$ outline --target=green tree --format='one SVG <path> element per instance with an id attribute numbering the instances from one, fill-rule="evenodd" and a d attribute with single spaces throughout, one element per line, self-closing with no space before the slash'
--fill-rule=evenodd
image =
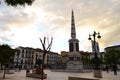
<path id="1" fill-rule="evenodd" d="M 96 61 L 98 65 L 99 65 L 103 63 L 102 58 L 101 60 L 98 56 L 96 59 L 94 58 L 91 59 L 91 64 L 96 64 Z"/>
<path id="2" fill-rule="evenodd" d="M 42 60 L 41 59 L 37 59 L 36 62 L 36 64 L 40 66 L 42 64 Z"/>
<path id="3" fill-rule="evenodd" d="M 0 64 L 4 66 L 4 73 L 3 78 L 5 78 L 5 74 L 6 68 L 12 61 L 13 63 L 14 51 L 10 46 L 3 44 L 4 45 L 0 45 Z"/>
<path id="4" fill-rule="evenodd" d="M 22 6 L 29 5 L 33 5 L 31 4 L 35 1 L 33 0 L 5 0 L 5 2 L 7 5 L 14 6 L 15 7 L 19 5 Z"/>
<path id="5" fill-rule="evenodd" d="M 98 57 L 96 59 L 95 57 L 91 59 L 90 62 L 91 63 L 93 68 L 95 68 L 96 63 L 100 69 L 100 65 L 103 64 L 103 60 L 102 59 Z"/>
<path id="6" fill-rule="evenodd" d="M 120 51 L 113 49 L 110 50 L 105 53 L 105 57 L 104 60 L 106 64 L 111 64 L 109 65 L 115 64 L 119 64 L 120 62 L 119 63 L 120 59 Z"/>
<path id="7" fill-rule="evenodd" d="M 83 56 L 82 55 L 81 60 L 84 64 L 89 64 L 90 62 L 90 58 L 89 60 L 88 56 Z"/>

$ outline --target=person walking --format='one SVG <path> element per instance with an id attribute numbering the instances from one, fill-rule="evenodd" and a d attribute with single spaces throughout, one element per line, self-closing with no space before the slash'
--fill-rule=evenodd
<path id="1" fill-rule="evenodd" d="M 19 67 L 19 71 L 21 71 L 21 65 L 19 65 L 18 69 Z"/>
<path id="2" fill-rule="evenodd" d="M 109 67 L 110 66 L 106 65 L 106 68 L 105 68 L 107 72 L 108 74 L 109 72 Z"/>
<path id="3" fill-rule="evenodd" d="M 113 64 L 113 67 L 114 75 L 117 75 L 117 65 Z"/>

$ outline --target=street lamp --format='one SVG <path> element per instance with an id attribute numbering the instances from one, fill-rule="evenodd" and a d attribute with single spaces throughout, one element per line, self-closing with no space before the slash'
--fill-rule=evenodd
<path id="1" fill-rule="evenodd" d="M 90 33 L 89 36 L 88 40 L 89 40 L 93 41 L 93 45 L 94 55 L 94 62 L 95 60 L 94 65 L 94 77 L 101 78 L 102 76 L 102 74 L 100 68 L 100 64 L 98 60 L 99 58 L 97 54 L 96 47 L 97 47 L 96 44 L 97 46 L 96 41 L 96 35 L 97 37 L 97 38 L 101 38 L 99 31 L 98 33 L 94 31 L 95 32 L 91 35 Z M 93 36 L 93 40 L 92 40 L 91 36 Z"/>

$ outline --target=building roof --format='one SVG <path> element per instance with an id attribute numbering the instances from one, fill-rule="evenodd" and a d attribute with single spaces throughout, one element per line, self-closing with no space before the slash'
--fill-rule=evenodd
<path id="1" fill-rule="evenodd" d="M 110 46 L 105 48 L 106 51 L 106 49 L 115 48 L 120 47 L 120 45 L 113 45 L 115 46 Z"/>

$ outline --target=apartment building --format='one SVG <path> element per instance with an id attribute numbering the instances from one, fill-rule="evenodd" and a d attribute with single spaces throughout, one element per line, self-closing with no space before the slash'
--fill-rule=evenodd
<path id="1" fill-rule="evenodd" d="M 36 66 L 36 61 L 37 59 L 41 59 L 42 61 L 43 57 L 43 50 L 42 50 L 38 48 L 36 49 L 28 47 L 19 47 L 15 49 L 16 51 L 15 50 L 14 62 L 14 66 L 17 67 L 21 67 L 23 69 L 30 68 L 34 68 L 32 67 Z M 51 68 L 55 67 L 55 65 L 61 62 L 61 57 L 58 53 L 52 52 L 48 52 L 50 53 L 46 53 L 45 59 L 44 62 L 44 66 L 47 68 Z"/>
<path id="2" fill-rule="evenodd" d="M 19 47 L 14 50 L 16 50 L 14 58 L 14 63 L 15 67 L 21 66 L 22 69 L 26 69 L 27 67 L 32 68 L 33 66 L 34 58 L 34 54 L 35 50 L 32 48 L 26 47 Z"/>

